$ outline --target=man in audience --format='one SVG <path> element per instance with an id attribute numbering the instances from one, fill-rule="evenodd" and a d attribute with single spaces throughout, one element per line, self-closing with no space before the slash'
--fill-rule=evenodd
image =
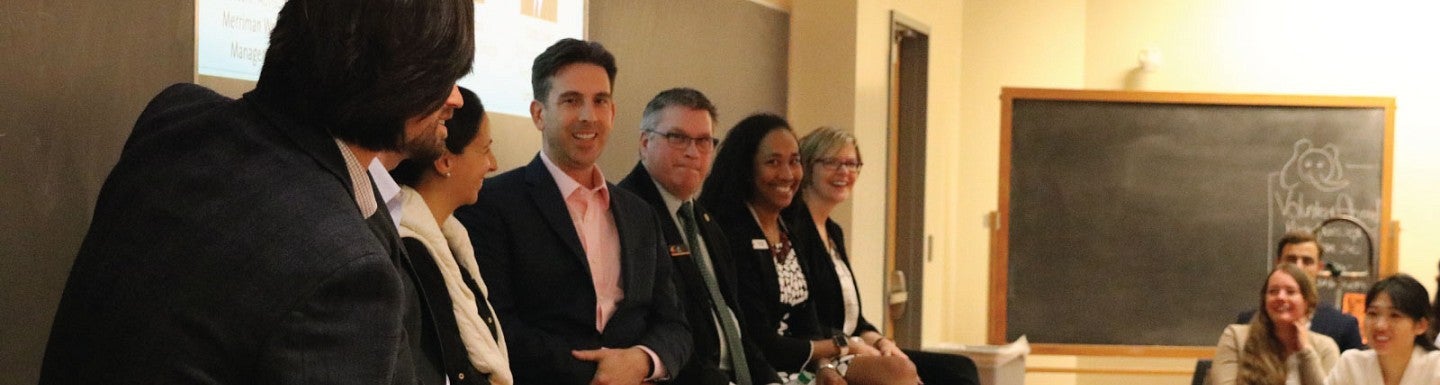
<path id="1" fill-rule="evenodd" d="M 734 384 L 742 385 L 778 383 L 779 379 L 757 346 L 743 338 L 736 295 L 735 269 L 722 230 L 710 220 L 708 212 L 693 202 L 710 168 L 717 141 L 714 135 L 716 108 L 703 93 L 690 88 L 675 88 L 658 93 L 644 108 L 640 136 L 640 161 L 619 185 L 646 200 L 660 217 L 666 243 L 676 268 L 675 285 L 680 297 L 685 299 L 687 316 L 694 338 L 694 347 L 689 363 L 674 377 L 675 383 L 717 385 Z"/>
<path id="2" fill-rule="evenodd" d="M 616 71 L 614 57 L 598 43 L 564 38 L 535 58 L 531 74 L 535 100 L 530 103 L 531 119 L 542 135 L 542 150 L 530 163 L 487 180 L 476 204 L 458 209 L 455 215 L 470 232 L 480 270 L 489 287 L 491 302 L 504 325 L 516 384 L 636 383 L 668 379 L 680 370 L 689 354 L 691 338 L 673 287 L 670 256 L 665 250 L 658 219 L 643 199 L 607 183 L 596 163 L 608 137 L 615 109 L 611 90 Z"/>
<path id="3" fill-rule="evenodd" d="M 1276 264 L 1289 263 L 1295 264 L 1308 274 L 1312 280 L 1316 279 L 1324 264 L 1322 257 L 1324 251 L 1313 234 L 1302 230 L 1295 230 L 1286 233 L 1278 243 Z M 1337 309 L 1332 305 L 1321 303 L 1317 307 L 1311 321 L 1310 330 L 1331 337 L 1342 351 L 1359 348 L 1363 345 L 1356 318 Z M 1242 313 L 1237 317 L 1235 323 L 1249 323 L 1255 311 L 1251 310 Z"/>
<path id="4" fill-rule="evenodd" d="M 89 230 L 77 256 L 57 312 L 42 368 L 41 383 L 376 384 L 434 383 L 414 343 L 422 338 L 420 306 L 394 226 L 365 168 L 380 151 L 411 153 L 441 150 L 445 119 L 461 103 L 454 83 L 470 70 L 473 53 L 473 3 L 467 0 L 413 1 L 377 0 L 291 0 L 280 9 L 257 87 L 239 100 L 228 99 L 198 85 L 182 84 L 163 90 L 144 110 L 100 193 Z"/>

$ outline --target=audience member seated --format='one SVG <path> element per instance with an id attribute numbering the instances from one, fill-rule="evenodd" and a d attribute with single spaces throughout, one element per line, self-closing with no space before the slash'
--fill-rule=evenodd
<path id="1" fill-rule="evenodd" d="M 796 137 L 784 118 L 761 113 L 742 120 L 728 133 L 717 154 L 712 174 L 703 184 L 701 202 L 708 207 L 726 233 L 740 280 L 739 293 L 745 333 L 756 338 L 768 360 L 788 383 L 806 383 L 813 379 L 816 383 L 897 384 L 919 384 L 912 364 L 901 356 L 857 355 L 849 353 L 848 340 L 844 335 L 832 333 L 819 325 L 806 279 L 809 269 L 793 247 L 789 231 L 781 219 L 781 211 L 790 204 L 803 174 Z M 862 344 L 856 348 L 858 354 L 868 348 Z"/>
<path id="2" fill-rule="evenodd" d="M 1426 331 L 1437 320 L 1431 312 L 1426 288 L 1410 275 L 1400 274 L 1378 281 L 1366 294 L 1365 333 L 1371 349 L 1346 351 L 1326 381 L 1326 385 L 1440 385 L 1440 352 Z"/>
<path id="3" fill-rule="evenodd" d="M 1291 263 L 1282 263 L 1271 271 L 1260 292 L 1261 310 L 1248 325 L 1236 324 L 1227 327 L 1219 340 L 1211 374 L 1211 385 L 1251 385 L 1274 384 L 1301 385 L 1322 385 L 1325 376 L 1335 365 L 1339 351 L 1334 341 L 1325 335 L 1311 332 L 1309 323 L 1318 303 L 1318 295 L 1311 277 Z"/>
<path id="4" fill-rule="evenodd" d="M 1309 277 L 1312 282 L 1316 282 L 1319 273 L 1324 264 L 1323 260 L 1324 250 L 1312 233 L 1301 230 L 1287 232 L 1277 244 L 1276 264 L 1291 263 L 1301 268 Z M 1311 321 L 1311 330 L 1330 337 L 1336 342 L 1342 352 L 1362 347 L 1363 343 L 1361 339 L 1358 322 L 1353 316 L 1344 313 L 1329 304 L 1320 303 L 1316 309 Z M 1235 323 L 1248 324 L 1255 311 L 1251 310 L 1238 315 Z"/>

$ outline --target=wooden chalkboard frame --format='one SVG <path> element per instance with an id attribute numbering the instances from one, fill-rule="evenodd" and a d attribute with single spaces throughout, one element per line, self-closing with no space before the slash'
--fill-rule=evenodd
<path id="1" fill-rule="evenodd" d="M 988 344 L 1006 344 L 1007 297 L 1009 266 L 1009 237 L 1013 107 L 1015 100 L 1037 100 L 1245 106 L 1384 109 L 1385 115 L 1382 169 L 1381 227 L 1376 237 L 1379 244 L 1380 276 L 1390 276 L 1398 270 L 1398 262 L 1393 249 L 1398 241 L 1392 232 L 1391 211 L 1395 98 L 1385 97 L 1195 93 L 1018 88 L 1005 87 L 1001 93 L 1001 129 L 998 209 L 991 236 Z M 1039 343 L 1030 345 L 1034 354 L 1101 356 L 1135 356 L 1165 358 L 1208 358 L 1214 355 L 1215 348 L 1210 346 L 1113 345 Z"/>

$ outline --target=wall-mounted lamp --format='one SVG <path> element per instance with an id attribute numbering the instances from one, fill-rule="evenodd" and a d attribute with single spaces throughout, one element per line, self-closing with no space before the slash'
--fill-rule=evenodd
<path id="1" fill-rule="evenodd" d="M 1143 72 L 1150 73 L 1156 72 L 1163 63 L 1163 54 L 1160 49 L 1151 47 L 1141 49 L 1138 56 L 1139 69 Z"/>

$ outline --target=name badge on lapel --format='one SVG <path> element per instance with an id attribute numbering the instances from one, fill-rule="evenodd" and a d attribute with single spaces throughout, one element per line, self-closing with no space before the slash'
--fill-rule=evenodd
<path id="1" fill-rule="evenodd" d="M 752 248 L 755 250 L 768 250 L 769 246 L 768 242 L 764 239 L 752 239 Z"/>
<path id="2" fill-rule="evenodd" d="M 671 257 L 674 258 L 689 256 L 690 252 L 687 246 L 682 244 L 678 245 L 671 245 L 668 247 Z"/>

